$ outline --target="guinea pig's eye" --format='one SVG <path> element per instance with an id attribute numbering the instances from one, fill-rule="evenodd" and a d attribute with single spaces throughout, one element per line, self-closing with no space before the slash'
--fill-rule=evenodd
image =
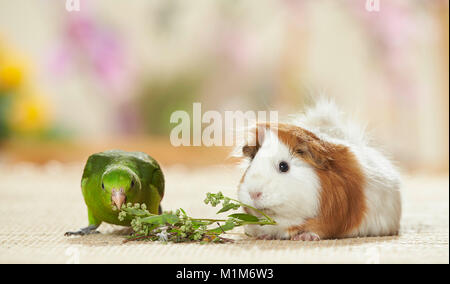
<path id="1" fill-rule="evenodd" d="M 283 173 L 283 172 L 287 172 L 289 170 L 289 166 L 287 162 L 283 161 L 279 163 L 279 171 Z"/>
<path id="2" fill-rule="evenodd" d="M 135 183 L 134 180 L 132 180 L 131 185 L 131 187 L 134 187 Z"/>

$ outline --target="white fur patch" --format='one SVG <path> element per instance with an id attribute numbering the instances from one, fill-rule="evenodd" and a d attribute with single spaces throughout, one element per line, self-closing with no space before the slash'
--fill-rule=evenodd
<path id="1" fill-rule="evenodd" d="M 319 190 L 320 188 L 319 179 L 314 170 L 311 166 L 291 154 L 288 147 L 279 140 L 276 134 L 267 129 L 261 147 L 252 161 L 240 186 L 238 195 L 239 200 L 256 208 L 270 210 L 269 215 L 273 216 L 279 225 L 275 226 L 248 226 L 247 233 L 256 236 L 268 235 L 275 238 L 288 238 L 287 229 L 291 226 L 302 224 L 306 218 L 311 218 L 317 216 L 319 205 Z M 289 170 L 286 172 L 280 172 L 278 164 L 283 161 L 289 164 Z M 249 195 L 253 192 L 262 192 L 260 199 L 254 200 Z"/>

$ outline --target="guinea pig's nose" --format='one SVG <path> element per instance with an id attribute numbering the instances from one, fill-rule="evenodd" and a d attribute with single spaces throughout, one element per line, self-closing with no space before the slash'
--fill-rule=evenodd
<path id="1" fill-rule="evenodd" d="M 262 196 L 262 192 L 250 192 L 250 197 L 254 200 L 258 199 Z"/>

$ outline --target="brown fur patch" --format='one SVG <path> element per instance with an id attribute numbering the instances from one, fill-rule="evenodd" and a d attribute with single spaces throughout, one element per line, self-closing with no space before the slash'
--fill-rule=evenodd
<path id="1" fill-rule="evenodd" d="M 313 232 L 319 235 L 321 239 L 328 238 L 336 238 L 343 237 L 361 224 L 366 211 L 366 206 L 363 188 L 365 183 L 365 178 L 361 168 L 353 153 L 345 146 L 332 144 L 321 140 L 314 134 L 306 130 L 299 127 L 285 124 L 278 124 L 277 129 L 279 139 L 290 148 L 292 154 L 305 161 L 314 168 L 319 178 L 321 186 L 320 199 L 320 207 L 318 216 L 310 219 L 304 223 L 289 228 L 289 233 L 292 236 L 300 232 Z M 259 147 L 255 147 L 253 155 L 254 156 Z M 266 124 L 264 127 L 269 128 Z"/>

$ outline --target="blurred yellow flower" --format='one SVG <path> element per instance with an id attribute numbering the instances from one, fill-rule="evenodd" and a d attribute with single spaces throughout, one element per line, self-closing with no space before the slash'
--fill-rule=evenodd
<path id="1" fill-rule="evenodd" d="M 49 126 L 50 120 L 50 108 L 48 102 L 41 96 L 28 96 L 24 95 L 19 97 L 14 101 L 11 109 L 10 124 L 12 130 L 21 133 L 33 133 L 45 130 Z"/>
<path id="2" fill-rule="evenodd" d="M 51 120 L 50 109 L 50 105 L 44 97 L 34 91 L 34 82 L 30 82 L 29 74 L 31 69 L 30 62 L 13 48 L 7 45 L 0 35 L 0 95 L 11 95 L 8 105 L 3 113 L 3 119 L 8 126 L 8 129 L 14 133 L 27 135 L 30 134 L 40 134 L 49 128 Z"/>
<path id="3" fill-rule="evenodd" d="M 21 68 L 21 66 L 13 64 L 5 65 L 4 65 L 0 63 L 0 90 L 7 90 L 11 89 L 16 88 L 22 84 L 23 80 L 23 68 Z"/>
<path id="4" fill-rule="evenodd" d="M 24 78 L 28 72 L 28 64 L 27 60 L 13 49 L 5 45 L 0 38 L 0 91 L 5 90 L 9 90 L 20 87 L 24 82 Z"/>

